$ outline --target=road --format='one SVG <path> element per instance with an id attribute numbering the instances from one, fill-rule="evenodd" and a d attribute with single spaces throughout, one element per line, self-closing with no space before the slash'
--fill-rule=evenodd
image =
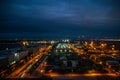
<path id="1" fill-rule="evenodd" d="M 15 78 L 19 77 L 19 75 L 23 73 L 27 68 L 29 66 L 33 63 L 36 59 L 41 57 L 41 55 L 39 55 L 35 56 L 35 57 L 31 59 L 27 62 L 21 67 L 8 76 L 7 78 Z"/>
<path id="2" fill-rule="evenodd" d="M 45 62 L 48 57 L 49 56 L 45 56 L 44 60 L 43 60 L 36 70 L 32 73 L 31 77 L 37 78 L 41 77 L 43 73 L 45 68 L 44 65 Z"/>
<path id="3" fill-rule="evenodd" d="M 50 50 L 52 47 L 53 46 L 49 46 L 46 48 L 47 47 L 40 49 L 40 51 L 41 53 L 37 55 L 24 64 L 23 66 L 13 72 L 8 76 L 5 78 L 18 78 L 22 77 L 22 78 L 26 75 L 28 74 L 26 74 L 33 64 L 39 60 L 42 56 L 43 54 L 47 54 L 45 53 Z M 45 51 L 45 52 L 42 51 L 46 50 Z"/>
<path id="4" fill-rule="evenodd" d="M 65 74 L 51 73 L 49 73 L 45 75 L 48 76 L 52 77 L 52 80 L 119 80 L 120 77 L 116 76 L 116 74 L 107 73 L 107 74 L 96 73 L 88 74 L 77 74 L 73 73 Z"/>

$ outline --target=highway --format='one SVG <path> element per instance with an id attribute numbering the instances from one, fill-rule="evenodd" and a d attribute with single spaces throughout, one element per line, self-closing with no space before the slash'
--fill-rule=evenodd
<path id="1" fill-rule="evenodd" d="M 25 78 L 23 77 L 29 74 L 27 73 L 29 70 L 33 65 L 34 64 L 40 59 L 41 59 L 43 55 L 45 55 L 47 51 L 51 49 L 51 46 L 46 47 L 48 48 L 45 47 L 39 50 L 40 54 L 37 55 L 24 64 L 23 66 L 13 72 L 8 76 L 5 78 Z M 44 52 L 42 51 L 47 50 Z M 43 63 L 43 62 L 42 61 L 42 63 Z"/>
<path id="2" fill-rule="evenodd" d="M 32 64 L 36 59 L 41 57 L 41 55 L 38 55 L 36 56 L 28 61 L 29 62 L 25 62 L 27 63 L 21 67 L 8 76 L 7 78 L 15 78 L 19 77 L 19 75 L 25 72 L 26 72 L 27 66 L 28 68 L 31 64 L 32 66 Z"/>

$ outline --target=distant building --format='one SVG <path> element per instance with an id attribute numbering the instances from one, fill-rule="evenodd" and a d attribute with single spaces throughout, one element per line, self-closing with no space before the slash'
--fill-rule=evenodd
<path id="1" fill-rule="evenodd" d="M 59 53 L 72 52 L 73 52 L 71 48 L 70 49 L 70 45 L 69 47 L 66 43 L 59 43 L 56 47 L 54 52 Z"/>

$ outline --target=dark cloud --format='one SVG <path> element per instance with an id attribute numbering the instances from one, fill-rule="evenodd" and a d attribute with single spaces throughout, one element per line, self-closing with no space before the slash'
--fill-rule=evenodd
<path id="1" fill-rule="evenodd" d="M 100 4 L 106 7 L 110 8 L 109 15 L 109 19 L 110 17 L 109 21 L 110 19 L 112 23 L 113 21 L 119 23 L 120 21 L 120 14 L 119 16 L 120 12 L 120 0 L 93 0 Z"/>
<path id="2" fill-rule="evenodd" d="M 119 33 L 120 19 L 120 1 L 118 0 L 1 0 L 0 3 L 0 27 L 1 25 L 0 34 L 1 36 L 6 37 L 7 33 L 10 34 L 16 34 L 16 37 L 22 37 L 22 33 L 23 33 L 28 37 L 30 37 L 29 33 L 30 34 L 32 34 L 31 37 L 31 38 L 35 36 L 37 37 L 42 37 L 43 35 L 47 37 L 60 36 L 72 36 L 86 35 L 98 37 L 101 36 L 111 36 L 111 37 L 115 36 L 120 37 Z M 40 35 L 42 36 L 36 36 L 37 35 L 41 34 Z M 9 35 L 9 36 L 10 37 L 12 35 Z"/>

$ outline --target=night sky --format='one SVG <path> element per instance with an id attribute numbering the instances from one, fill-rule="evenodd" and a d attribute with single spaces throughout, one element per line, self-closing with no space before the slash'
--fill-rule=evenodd
<path id="1" fill-rule="evenodd" d="M 13 39 L 17 38 L 35 39 L 49 39 L 54 38 L 52 39 L 63 38 L 71 38 L 75 37 L 84 38 L 120 38 L 120 0 L 0 0 L 0 39 Z"/>

